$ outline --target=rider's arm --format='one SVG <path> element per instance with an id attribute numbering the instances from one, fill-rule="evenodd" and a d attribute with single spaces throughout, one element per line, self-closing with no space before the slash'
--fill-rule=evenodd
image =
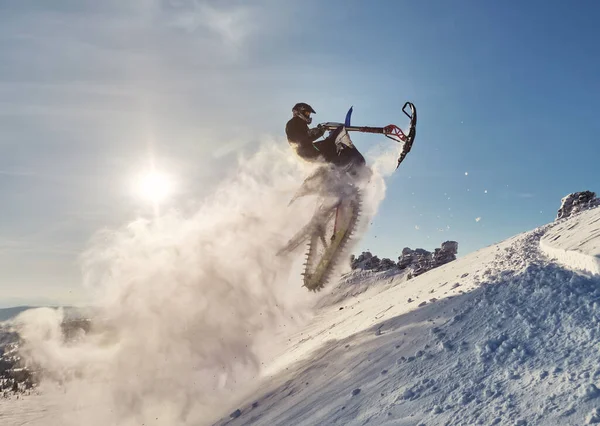
<path id="1" fill-rule="evenodd" d="M 307 146 L 312 144 L 313 142 L 324 134 L 324 130 L 318 128 L 308 129 L 305 123 L 298 120 L 290 120 L 286 127 L 286 132 L 288 140 L 295 143 L 303 146 Z"/>
<path id="2" fill-rule="evenodd" d="M 309 129 L 308 132 L 308 136 L 311 141 L 312 142 L 316 141 L 319 138 L 324 135 L 325 131 L 325 129 L 320 127 L 314 127 L 316 128 Z"/>

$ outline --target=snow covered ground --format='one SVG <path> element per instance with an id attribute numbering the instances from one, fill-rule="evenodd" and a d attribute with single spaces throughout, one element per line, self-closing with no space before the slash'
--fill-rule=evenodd
<path id="1" fill-rule="evenodd" d="M 600 274 L 600 218 L 596 209 L 586 211 L 582 212 L 568 220 L 564 220 L 557 224 L 548 232 L 543 237 L 540 244 L 543 251 L 548 256 L 569 267 L 575 268 L 595 274 Z"/>
<path id="2" fill-rule="evenodd" d="M 600 329 L 600 278 L 579 273 L 577 269 L 597 260 L 599 208 L 564 221 L 543 227 L 481 250 L 409 281 L 403 276 L 387 277 L 385 285 L 323 309 L 310 327 L 291 337 L 288 349 L 274 361 L 260 390 L 238 407 L 232 407 L 232 416 L 224 418 L 218 425 L 266 424 L 335 425 L 387 424 L 392 425 L 468 425 L 472 424 L 547 425 L 579 425 L 600 422 Z M 543 253 L 551 246 L 561 263 L 556 263 Z M 573 263 L 569 251 L 578 248 L 578 261 Z"/>
<path id="3" fill-rule="evenodd" d="M 410 280 L 403 274 L 361 272 L 347 277 L 327 294 L 319 294 L 315 317 L 309 325 L 291 335 L 282 333 L 275 338 L 285 348 L 267 362 L 253 388 L 245 397 L 232 403 L 217 425 L 440 425 L 578 425 L 600 423 L 600 279 L 597 268 L 600 242 L 600 207 L 517 236 L 469 255 Z M 0 423 L 7 426 L 21 424 L 36 425 L 61 424 L 61 419 L 81 413 L 57 413 L 53 395 L 37 395 L 18 400 L 0 400 Z"/>

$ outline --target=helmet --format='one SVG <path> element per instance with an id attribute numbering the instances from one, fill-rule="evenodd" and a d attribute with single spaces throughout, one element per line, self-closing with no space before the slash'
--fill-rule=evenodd
<path id="1" fill-rule="evenodd" d="M 316 113 L 312 107 L 306 103 L 298 103 L 292 108 L 293 115 L 298 117 L 305 121 L 308 125 L 312 122 L 312 118 L 310 116 L 311 113 Z"/>

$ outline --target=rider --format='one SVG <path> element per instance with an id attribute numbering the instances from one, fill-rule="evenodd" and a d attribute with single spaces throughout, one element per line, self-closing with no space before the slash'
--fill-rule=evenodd
<path id="1" fill-rule="evenodd" d="M 337 165 L 346 165 L 351 162 L 361 166 L 365 164 L 365 159 L 356 148 L 345 147 L 339 151 L 335 142 L 337 137 L 344 127 L 341 125 L 327 137 L 321 141 L 315 141 L 325 134 L 326 129 L 320 125 L 312 129 L 308 127 L 312 120 L 311 114 L 316 114 L 313 108 L 309 105 L 305 103 L 297 103 L 292 109 L 293 117 L 286 123 L 286 133 L 289 144 L 293 147 L 298 155 L 302 158 L 309 161 L 318 161 L 320 160 Z"/>

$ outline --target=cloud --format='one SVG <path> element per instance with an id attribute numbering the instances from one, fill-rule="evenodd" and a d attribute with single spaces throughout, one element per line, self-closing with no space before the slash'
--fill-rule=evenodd
<path id="1" fill-rule="evenodd" d="M 201 4 L 193 3 L 181 8 L 175 10 L 170 23 L 173 27 L 181 29 L 189 33 L 195 33 L 216 36 L 218 41 L 225 47 L 238 49 L 242 47 L 257 28 L 256 22 L 259 15 L 253 9 L 247 6 L 239 6 L 226 9 L 213 7 L 207 4 Z"/>
<path id="2" fill-rule="evenodd" d="M 238 46 L 244 42 L 253 31 L 252 18 L 253 16 L 250 9 L 245 7 L 236 9 L 231 11 L 220 11 L 204 5 L 204 14 L 207 19 L 207 27 L 221 37 L 224 42 Z"/>

